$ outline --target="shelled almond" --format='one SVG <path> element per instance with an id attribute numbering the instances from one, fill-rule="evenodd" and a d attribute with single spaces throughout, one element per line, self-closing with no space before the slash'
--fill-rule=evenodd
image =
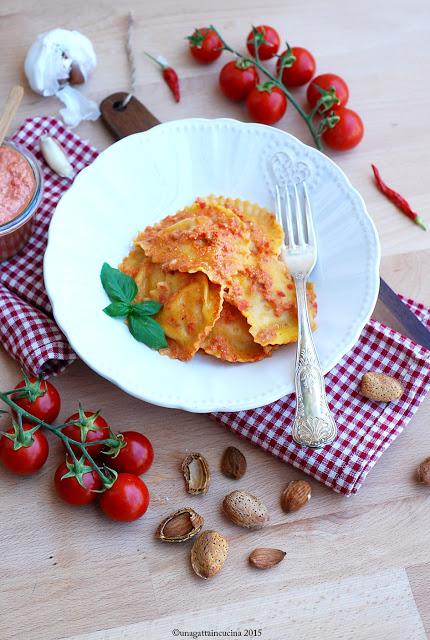
<path id="1" fill-rule="evenodd" d="M 259 569 L 265 570 L 273 567 L 280 563 L 284 558 L 286 554 L 284 551 L 278 549 L 272 548 L 255 548 L 249 556 L 249 560 L 250 564 Z"/>
<path id="2" fill-rule="evenodd" d="M 284 490 L 281 496 L 281 503 L 282 509 L 287 513 L 294 512 L 305 506 L 311 497 L 311 486 L 306 480 L 296 480 L 291 482 L 290 482 Z"/>

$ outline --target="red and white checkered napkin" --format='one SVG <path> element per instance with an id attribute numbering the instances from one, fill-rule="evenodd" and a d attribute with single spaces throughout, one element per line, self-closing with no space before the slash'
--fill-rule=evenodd
<path id="1" fill-rule="evenodd" d="M 355 346 L 326 377 L 329 404 L 334 413 L 338 429 L 338 438 L 331 444 L 319 450 L 299 447 L 292 439 L 291 428 L 295 410 L 295 398 L 293 394 L 262 408 L 234 413 L 214 413 L 214 418 L 236 433 L 303 471 L 339 493 L 350 495 L 357 492 L 368 473 L 382 454 L 403 430 L 421 403 L 430 387 L 430 351 L 378 322 L 371 320 L 366 326 Z M 369 370 L 376 370 L 396 377 L 401 380 L 405 390 L 399 401 L 386 404 L 368 401 L 358 393 L 358 384 L 363 374 Z M 409 299 L 402 299 L 430 330 L 430 309 Z"/>
<path id="2" fill-rule="evenodd" d="M 419 406 L 430 386 L 430 352 L 374 320 L 367 324 L 355 346 L 326 377 L 330 404 L 335 414 L 340 434 L 333 444 L 317 451 L 298 447 L 293 441 L 290 434 L 295 404 L 294 396 L 289 396 L 263 408 L 236 413 L 214 413 L 216 420 L 275 455 L 301 469 L 340 493 L 348 495 L 357 491 L 369 471 L 386 448 L 399 435 Z M 45 181 L 45 192 L 36 220 L 35 233 L 20 253 L 0 265 L 0 340 L 5 348 L 27 371 L 48 376 L 61 371 L 77 357 L 51 317 L 51 307 L 44 288 L 43 275 L 43 258 L 51 216 L 61 195 L 71 184 L 70 180 L 60 178 L 49 169 L 40 157 L 39 138 L 46 131 L 64 145 L 76 173 L 96 159 L 97 151 L 65 128 L 58 120 L 48 117 L 37 117 L 26 121 L 14 137 L 15 141 L 24 145 L 40 159 Z M 364 372 L 373 369 L 400 377 L 406 391 L 399 402 L 384 405 L 364 400 L 357 391 L 357 384 Z M 430 329 L 430 309 L 411 300 L 405 301 Z"/>
<path id="3" fill-rule="evenodd" d="M 35 216 L 35 231 L 26 246 L 17 254 L 8 260 L 0 264 L 0 341 L 8 352 L 29 372 L 47 377 L 61 371 L 77 357 L 51 317 L 51 306 L 45 291 L 43 277 L 43 260 L 47 239 L 47 234 L 50 220 L 59 199 L 72 183 L 70 179 L 61 178 L 50 169 L 42 159 L 39 149 L 39 139 L 45 133 L 51 135 L 63 145 L 75 171 L 75 175 L 97 157 L 97 151 L 65 128 L 61 122 L 51 117 L 36 117 L 25 121 L 23 125 L 13 137 L 14 141 L 28 148 L 39 159 L 44 178 L 44 195 L 39 209 Z"/>

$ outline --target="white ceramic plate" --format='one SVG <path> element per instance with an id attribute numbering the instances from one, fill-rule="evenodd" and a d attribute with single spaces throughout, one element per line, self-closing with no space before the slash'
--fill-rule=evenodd
<path id="1" fill-rule="evenodd" d="M 378 294 L 380 249 L 376 232 L 362 199 L 339 168 L 324 155 L 281 130 L 257 124 L 247 124 L 228 119 L 190 119 L 170 122 L 121 140 L 102 153 L 91 166 L 82 171 L 58 205 L 51 223 L 44 267 L 45 282 L 56 320 L 77 353 L 91 368 L 132 395 L 158 405 L 196 412 L 229 411 L 253 408 L 275 400 L 293 391 L 295 345 L 278 349 L 271 358 L 252 364 L 230 364 L 199 354 L 186 363 L 162 356 L 134 340 L 123 322 L 110 318 L 101 311 L 108 301 L 98 278 L 103 261 L 115 267 L 129 250 L 131 241 L 139 230 L 190 203 L 197 197 L 212 193 L 249 199 L 273 210 L 273 188 L 268 166 L 274 153 L 282 151 L 288 154 L 293 168 L 304 161 L 310 173 L 307 182 L 311 199 L 318 241 L 319 259 L 312 276 L 316 288 L 319 311 L 315 339 L 323 370 L 328 372 L 354 344 L 373 309 Z"/>

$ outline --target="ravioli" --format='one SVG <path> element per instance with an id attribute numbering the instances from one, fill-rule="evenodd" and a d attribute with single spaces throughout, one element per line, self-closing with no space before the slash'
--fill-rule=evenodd
<path id="1" fill-rule="evenodd" d="M 160 264 L 164 270 L 193 273 L 204 272 L 212 282 L 223 285 L 227 279 L 239 271 L 250 252 L 250 238 L 248 228 L 240 218 L 230 210 L 220 205 L 199 201 L 177 214 L 164 219 L 160 224 L 147 228 L 137 236 L 135 242 L 153 262 Z"/>
<path id="2" fill-rule="evenodd" d="M 183 360 L 190 360 L 199 349 L 210 355 L 229 362 L 254 362 L 270 355 L 280 345 L 296 341 L 298 336 L 296 299 L 294 283 L 285 264 L 279 256 L 284 238 L 283 230 L 272 213 L 256 204 L 229 197 L 211 195 L 205 198 L 199 198 L 191 205 L 140 232 L 134 242 L 135 246 L 121 264 L 119 268 L 135 279 L 138 289 L 135 302 L 151 299 L 159 301 L 164 307 L 154 317 L 164 329 L 168 345 L 161 353 Z M 308 284 L 307 295 L 311 325 L 314 329 L 317 307 L 313 285 Z"/>
<path id="3" fill-rule="evenodd" d="M 202 342 L 214 326 L 221 313 L 223 302 L 221 287 L 210 282 L 205 274 L 201 273 L 192 274 L 192 282 L 179 289 L 167 299 L 159 313 L 154 317 L 164 329 L 169 347 L 161 352 L 173 357 L 182 360 L 190 360 L 198 350 Z"/>
<path id="4" fill-rule="evenodd" d="M 247 321 L 238 309 L 228 302 L 224 301 L 222 311 L 212 330 L 202 344 L 201 347 L 206 354 L 211 355 L 225 361 L 234 363 L 239 362 L 254 362 L 263 359 L 272 353 L 274 347 L 264 347 L 256 343 L 250 333 Z"/>
<path id="5" fill-rule="evenodd" d="M 266 209 L 248 201 L 244 201 L 238 198 L 231 198 L 220 196 L 211 195 L 203 200 L 209 203 L 214 203 L 219 204 L 232 210 L 249 228 L 251 240 L 251 252 L 256 253 L 267 252 L 275 255 L 279 255 L 284 239 L 284 234 L 282 228 L 277 221 L 275 215 Z"/>
<path id="6" fill-rule="evenodd" d="M 205 274 L 201 273 L 190 274 L 186 273 L 165 271 L 160 265 L 152 263 L 140 247 L 135 247 L 120 265 L 120 269 L 135 279 L 138 287 L 138 292 L 134 301 L 140 302 L 146 299 L 153 299 L 163 304 L 163 308 L 153 317 L 163 328 L 167 338 L 168 348 L 161 351 L 162 353 L 181 360 L 190 360 L 199 348 L 201 343 L 213 327 L 221 312 L 223 299 L 223 293 L 221 287 L 210 282 Z"/>
<path id="7" fill-rule="evenodd" d="M 287 344 L 297 340 L 298 335 L 297 320 L 297 308 L 294 284 L 286 266 L 278 257 L 271 255 L 263 255 L 255 258 L 253 265 L 248 267 L 234 277 L 229 283 L 226 299 L 232 303 L 240 310 L 247 320 L 250 326 L 250 332 L 256 342 L 262 346 Z M 310 304 L 309 309 L 312 324 L 315 326 L 314 319 L 316 312 L 313 286 L 308 287 Z"/>
<path id="8" fill-rule="evenodd" d="M 119 266 L 119 270 L 134 278 L 135 278 L 142 265 L 142 264 L 146 257 L 144 251 L 139 247 L 134 247 L 125 258 L 124 258 Z"/>

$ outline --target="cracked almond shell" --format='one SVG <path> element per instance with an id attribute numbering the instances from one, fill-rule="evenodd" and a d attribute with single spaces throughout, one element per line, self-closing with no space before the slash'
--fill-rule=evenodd
<path id="1" fill-rule="evenodd" d="M 182 463 L 182 470 L 185 481 L 187 492 L 193 495 L 206 494 L 208 490 L 210 482 L 210 472 L 208 463 L 204 456 L 199 453 L 192 453 L 185 458 Z"/>
<path id="2" fill-rule="evenodd" d="M 156 537 L 161 540 L 167 542 L 184 542 L 192 538 L 201 531 L 204 523 L 204 518 L 190 507 L 185 507 L 169 515 L 161 522 L 156 531 Z"/>
<path id="3" fill-rule="evenodd" d="M 194 543 L 191 552 L 191 564 L 194 571 L 198 576 L 204 579 L 211 578 L 219 572 L 224 564 L 228 553 L 228 543 L 224 536 L 213 530 L 207 530 L 200 535 Z"/>
<path id="4" fill-rule="evenodd" d="M 236 490 L 226 496 L 223 502 L 223 510 L 225 514 L 233 523 L 246 528 L 256 528 L 261 527 L 269 520 L 269 516 L 267 508 L 261 500 L 248 492 Z"/>

